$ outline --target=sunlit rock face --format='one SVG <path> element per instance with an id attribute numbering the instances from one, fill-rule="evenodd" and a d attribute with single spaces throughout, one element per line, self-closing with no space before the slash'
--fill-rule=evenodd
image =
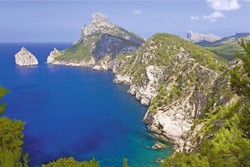
<path id="1" fill-rule="evenodd" d="M 15 63 L 20 66 L 30 66 L 37 65 L 38 63 L 38 61 L 36 57 L 25 48 L 23 46 L 20 51 L 15 55 Z"/>

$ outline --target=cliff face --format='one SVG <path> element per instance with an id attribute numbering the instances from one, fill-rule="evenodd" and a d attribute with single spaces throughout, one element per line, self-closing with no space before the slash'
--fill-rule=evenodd
<path id="1" fill-rule="evenodd" d="M 125 54 L 118 57 L 113 70 L 116 75 L 115 82 L 122 83 L 130 85 L 128 92 L 135 96 L 142 104 L 149 106 L 149 108 L 144 118 L 145 123 L 147 124 L 150 130 L 158 134 L 158 137 L 170 141 L 175 144 L 176 149 L 182 151 L 185 145 L 187 136 L 193 125 L 194 120 L 202 115 L 208 102 L 209 96 L 222 72 L 226 67 L 226 63 L 211 52 L 203 48 L 197 46 L 176 36 L 168 34 L 157 34 L 151 38 L 133 54 Z"/>
<path id="2" fill-rule="evenodd" d="M 27 49 L 23 47 L 17 54 L 16 52 L 15 59 L 15 63 L 20 66 L 30 66 L 37 65 L 38 63 L 38 61 L 34 55 L 30 53 Z"/>
<path id="3" fill-rule="evenodd" d="M 204 41 L 208 42 L 212 42 L 222 39 L 222 38 L 213 34 L 208 34 L 206 35 L 195 32 L 189 31 L 187 34 L 187 39 L 190 40 L 190 41 L 195 43 Z"/>
<path id="4" fill-rule="evenodd" d="M 112 62 L 116 57 L 117 55 L 128 52 L 134 52 L 144 41 L 143 39 L 136 35 L 112 23 L 109 18 L 100 13 L 94 13 L 92 16 L 92 20 L 90 25 L 87 25 L 82 28 L 81 34 L 81 38 L 74 44 L 69 48 L 65 50 L 61 51 L 55 56 L 51 54 L 48 59 L 54 61 L 48 61 L 48 63 L 57 64 L 72 65 L 85 66 L 92 67 L 98 64 L 100 64 L 99 61 L 103 60 L 105 56 L 111 57 L 110 62 L 105 64 L 113 64 Z M 111 68 L 107 66 L 103 68 L 99 68 L 97 67 L 93 69 L 103 70 Z"/>

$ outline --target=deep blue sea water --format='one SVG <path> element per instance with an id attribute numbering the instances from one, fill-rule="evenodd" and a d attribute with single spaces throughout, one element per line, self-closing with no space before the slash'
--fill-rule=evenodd
<path id="1" fill-rule="evenodd" d="M 149 136 L 150 133 L 143 122 L 143 117 L 147 108 L 139 104 L 134 97 L 126 93 L 128 87 L 116 84 L 112 82 L 114 76 L 109 72 L 102 72 L 96 71 L 86 68 L 49 65 L 45 63 L 50 51 L 55 47 L 62 50 L 72 44 L 66 43 L 25 43 L 21 44 L 0 44 L 0 84 L 11 91 L 1 100 L 7 103 L 6 111 L 3 116 L 7 116 L 13 119 L 19 119 L 25 122 L 24 152 L 30 153 L 30 163 L 31 167 L 35 167 L 58 158 L 71 156 L 78 160 L 87 160 L 94 157 L 100 161 L 102 167 L 121 167 L 123 158 L 127 157 L 130 167 L 152 167 L 159 166 L 154 162 L 160 157 L 165 157 L 169 155 L 171 151 L 171 145 L 168 149 L 160 150 L 152 150 L 150 147 L 154 144 L 155 140 Z M 14 56 L 23 46 L 25 47 L 38 58 L 39 65 L 32 67 L 20 67 L 15 65 Z"/>

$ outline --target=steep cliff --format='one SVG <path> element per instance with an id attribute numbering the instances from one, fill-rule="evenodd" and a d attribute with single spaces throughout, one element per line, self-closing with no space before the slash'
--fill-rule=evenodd
<path id="1" fill-rule="evenodd" d="M 35 56 L 26 49 L 27 48 L 22 47 L 20 51 L 19 52 L 15 54 L 15 63 L 20 66 L 30 66 L 37 65 L 38 63 L 38 61 Z"/>
<path id="2" fill-rule="evenodd" d="M 69 48 L 59 52 L 56 52 L 56 57 L 52 51 L 48 59 L 47 63 L 68 65 L 81 66 L 85 66 L 92 67 L 98 64 L 100 64 L 99 61 L 103 60 L 105 56 L 111 57 L 110 62 L 105 64 L 113 65 L 112 61 L 116 58 L 117 55 L 128 52 L 133 52 L 145 41 L 142 38 L 112 23 L 109 18 L 100 13 L 94 13 L 92 16 L 92 20 L 90 25 L 87 25 L 82 28 L 81 35 L 80 39 L 74 44 Z M 101 68 L 96 67 L 95 69 L 102 70 L 108 69 L 113 67 L 109 67 L 105 66 L 107 67 Z"/>
<path id="3" fill-rule="evenodd" d="M 212 42 L 222 39 L 222 38 L 216 35 L 212 34 L 208 34 L 206 35 L 195 32 L 189 31 L 187 33 L 187 39 L 190 40 L 190 41 L 195 43 L 200 42 Z"/>
<path id="4" fill-rule="evenodd" d="M 161 167 L 180 166 L 198 166 L 207 167 L 216 166 L 220 167 L 229 166 L 239 167 L 244 166 L 250 166 L 250 104 L 250 50 L 250 43 L 245 44 L 241 42 L 240 43 L 246 54 L 239 59 L 241 60 L 235 60 L 229 64 L 228 68 L 224 71 L 216 81 L 212 90 L 209 94 L 209 98 L 204 110 L 204 114 L 195 120 L 191 129 L 185 137 L 185 142 L 182 152 L 176 152 L 172 156 L 165 159 L 161 165 Z"/>
<path id="5" fill-rule="evenodd" d="M 116 75 L 115 82 L 131 85 L 128 92 L 135 96 L 142 104 L 149 106 L 149 108 L 144 118 L 145 123 L 148 124 L 149 129 L 157 134 L 162 139 L 170 141 L 175 144 L 176 150 L 183 150 L 186 141 L 185 137 L 190 131 L 194 123 L 194 120 L 202 115 L 208 102 L 210 92 L 214 89 L 214 86 L 217 81 L 226 67 L 225 61 L 206 49 L 205 49 L 174 35 L 166 34 L 156 34 L 144 44 L 133 54 L 124 54 L 118 57 L 116 60 L 113 70 Z"/>

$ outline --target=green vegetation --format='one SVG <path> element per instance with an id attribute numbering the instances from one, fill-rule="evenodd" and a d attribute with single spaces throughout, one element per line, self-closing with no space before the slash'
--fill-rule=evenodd
<path id="1" fill-rule="evenodd" d="M 126 39 L 126 37 L 130 36 L 131 37 L 138 40 L 139 41 L 141 41 L 141 44 L 144 40 L 144 39 L 137 35 L 128 31 L 125 29 L 121 27 L 117 27 L 116 30 L 115 29 L 113 33 L 115 34 L 111 34 L 125 39 Z"/>
<path id="2" fill-rule="evenodd" d="M 204 92 L 209 95 L 203 115 L 195 120 L 194 130 L 196 125 L 203 125 L 199 131 L 193 138 L 194 142 L 198 143 L 197 147 L 191 152 L 187 153 L 176 153 L 171 157 L 166 158 L 160 167 L 241 167 L 250 166 L 250 43 L 245 43 L 241 40 L 240 44 L 245 52 L 245 56 L 238 56 L 242 60 L 233 69 L 222 72 L 226 67 L 225 61 L 219 58 L 211 52 L 173 35 L 167 34 L 157 34 L 139 48 L 135 54 L 131 53 L 127 53 L 120 56 L 115 60 L 119 63 L 118 73 L 124 75 L 132 76 L 134 83 L 140 83 L 146 79 L 146 67 L 150 65 L 154 65 L 165 70 L 172 74 L 160 81 L 158 93 L 153 100 L 149 110 L 156 112 L 158 108 L 177 100 L 181 98 L 182 94 L 189 94 L 190 90 L 185 88 L 191 88 L 190 85 L 194 85 L 195 91 Z M 22 152 L 24 122 L 3 117 L 0 121 L 0 167 L 28 167 L 29 155 Z M 79 42 L 63 52 L 57 59 L 69 61 L 89 60 L 91 55 L 87 46 Z M 62 158 L 41 166 L 43 167 L 100 167 L 99 162 L 94 159 L 87 161 L 78 162 L 73 157 Z M 210 82 L 205 79 L 208 78 L 207 73 L 198 68 L 190 71 L 190 67 L 194 67 L 194 62 L 198 63 L 221 74 L 212 91 L 206 90 L 207 86 L 201 86 L 201 83 Z M 181 62 L 177 57 L 187 55 L 196 61 L 190 61 L 190 64 Z M 0 86 L 0 99 L 8 92 Z M 5 104 L 0 103 L 0 113 L 4 113 Z M 128 160 L 124 158 L 123 163 L 123 167 L 129 167 Z M 168 88 L 168 83 L 173 83 Z M 178 74 L 178 70 L 183 72 Z M 172 65 L 175 63 L 179 65 Z"/>
<path id="3" fill-rule="evenodd" d="M 212 51 L 218 55 L 230 61 L 236 58 L 235 52 L 238 51 L 242 56 L 245 55 L 245 51 L 244 50 L 240 45 L 238 42 L 239 41 L 239 37 L 237 36 L 233 36 L 231 37 L 223 38 L 223 39 L 218 41 L 205 43 L 197 43 L 198 45 L 203 46 Z M 244 36 L 243 39 L 247 41 L 249 41 L 249 36 Z"/>
<path id="4" fill-rule="evenodd" d="M 45 165 L 44 163 L 42 166 L 43 167 L 100 167 L 99 162 L 94 159 L 90 160 L 89 162 L 85 161 L 79 162 L 74 159 L 75 158 L 69 157 L 71 158 L 61 158 L 55 161 L 49 163 Z"/>
<path id="5" fill-rule="evenodd" d="M 0 158 L 1 156 L 0 162 L 0 166 L 3 167 L 26 167 L 28 162 L 28 156 L 27 154 L 23 155 L 22 153 L 23 137 L 24 137 L 23 132 L 24 126 L 23 122 L 15 120 L 10 120 L 9 118 L 3 117 L 4 118 L 0 118 Z M 21 162 L 22 157 L 25 164 Z"/>
<path id="6" fill-rule="evenodd" d="M 197 154 L 191 153 L 186 155 L 182 153 L 177 152 L 174 156 L 174 158 L 171 157 L 167 158 L 163 164 L 161 164 L 161 167 L 210 167 L 208 162 L 207 159 L 199 154 Z"/>
<path id="7" fill-rule="evenodd" d="M 156 112 L 158 108 L 168 104 L 171 104 L 169 103 L 175 100 L 179 97 L 180 97 L 181 91 L 181 87 L 178 85 L 177 87 L 176 85 L 172 86 L 170 90 L 168 92 L 166 89 L 164 85 L 161 85 L 158 91 L 158 92 L 157 96 L 153 99 L 152 103 L 149 108 L 149 111 Z"/>
<path id="8" fill-rule="evenodd" d="M 172 61 L 170 57 L 176 57 L 176 55 L 182 53 L 186 54 L 190 54 L 191 57 L 197 60 L 200 64 L 205 66 L 213 70 L 216 70 L 221 71 L 225 69 L 225 60 L 222 59 L 210 51 L 196 45 L 177 36 L 176 35 L 166 34 L 159 33 L 159 34 L 154 35 L 152 39 L 155 43 L 155 45 L 157 48 L 158 58 L 156 59 L 156 63 L 163 66 L 168 64 Z M 161 47 L 157 47 L 157 45 L 159 46 Z"/>
<path id="9" fill-rule="evenodd" d="M 240 52 L 243 56 L 244 52 L 237 43 L 238 42 L 234 42 L 234 43 L 222 45 L 213 46 L 209 47 L 205 47 L 207 48 L 215 53 L 220 56 L 230 61 L 234 59 L 235 57 L 236 59 L 235 52 L 238 50 L 240 50 Z"/>
<path id="10" fill-rule="evenodd" d="M 224 94 L 230 88 L 232 92 L 238 93 L 238 98 L 235 97 L 235 102 L 228 106 L 222 104 L 213 105 L 217 99 L 217 98 L 210 100 L 206 109 L 206 114 L 197 122 L 204 125 L 202 128 L 194 138 L 199 144 L 197 148 L 190 153 L 177 153 L 171 157 L 166 158 L 164 163 L 160 166 L 165 167 L 171 166 L 178 167 L 212 166 L 221 167 L 241 167 L 250 166 L 250 90 L 250 43 L 244 43 L 243 40 L 240 44 L 244 49 L 246 53 L 246 56 L 240 57 L 244 65 L 239 65 L 230 71 L 231 84 L 231 88 L 226 85 L 228 84 L 223 84 L 223 78 L 221 83 L 224 90 L 218 92 Z M 228 97 L 231 93 L 224 96 L 219 95 L 220 100 L 228 101 Z M 228 76 L 228 73 L 224 74 Z"/>
<path id="11" fill-rule="evenodd" d="M 133 83 L 140 83 L 146 79 L 146 67 L 150 65 L 158 66 L 167 69 L 172 69 L 174 65 L 173 61 L 174 62 L 178 62 L 178 56 L 182 56 L 189 57 L 194 59 L 202 65 L 211 69 L 219 72 L 223 71 L 226 67 L 226 61 L 216 55 L 212 52 L 183 39 L 175 35 L 168 34 L 164 33 L 160 33 L 155 35 L 151 38 L 144 44 L 139 47 L 136 53 L 128 53 L 118 56 L 117 61 L 119 65 L 117 70 L 120 75 L 124 75 L 131 76 L 133 80 Z"/>
<path id="12" fill-rule="evenodd" d="M 85 61 L 89 61 L 91 57 L 91 51 L 88 46 L 83 43 L 83 41 L 80 41 L 78 42 L 65 50 L 64 50 L 60 56 L 56 57 L 56 59 L 60 61 L 73 62 Z"/>
<path id="13" fill-rule="evenodd" d="M 14 120 L 10 120 L 9 118 L 3 117 L 4 118 L 0 118 L 0 164 L 1 167 L 27 167 L 28 165 L 29 158 L 28 154 L 23 154 L 22 151 L 23 140 L 24 134 L 23 136 L 24 123 L 20 121 Z M 1 87 L 0 88 L 0 100 L 8 91 Z M 0 104 L 1 113 L 3 112 L 5 108 L 5 104 Z"/>
<path id="14" fill-rule="evenodd" d="M 8 91 L 4 89 L 4 88 L 0 86 L 0 100 Z M 0 113 L 1 115 L 4 111 L 5 107 L 5 103 L 1 103 L 3 104 L 0 104 Z"/>
<path id="15" fill-rule="evenodd" d="M 236 90 L 239 95 L 243 95 L 249 98 L 250 98 L 250 83 L 249 85 L 250 77 L 250 42 L 245 44 L 244 41 L 241 41 L 240 44 L 244 49 L 247 55 L 247 56 L 240 57 L 243 62 L 243 68 L 238 67 L 234 68 L 231 72 L 231 81 L 233 89 Z"/>

